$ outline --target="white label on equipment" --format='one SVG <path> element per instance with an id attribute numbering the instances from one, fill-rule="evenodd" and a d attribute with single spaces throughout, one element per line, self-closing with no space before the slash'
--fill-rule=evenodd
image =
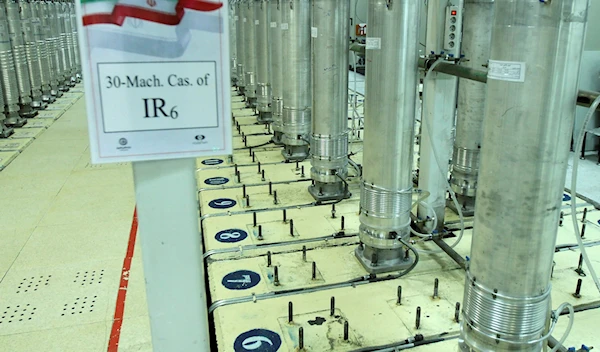
<path id="1" fill-rule="evenodd" d="M 271 28 L 277 28 L 277 23 L 275 22 L 271 22 L 270 25 Z"/>
<path id="2" fill-rule="evenodd" d="M 526 63 L 524 62 L 499 61 L 493 60 L 489 60 L 488 78 L 492 79 L 515 82 L 525 82 L 525 77 Z"/>
<path id="3" fill-rule="evenodd" d="M 255 25 L 259 25 L 259 20 L 255 20 Z"/>
<path id="4" fill-rule="evenodd" d="M 281 29 L 283 30 L 287 30 L 289 27 L 288 23 L 281 23 Z"/>
<path id="5" fill-rule="evenodd" d="M 316 38 L 318 37 L 318 31 L 317 27 L 311 27 L 311 37 Z"/>
<path id="6" fill-rule="evenodd" d="M 372 50 L 373 49 L 381 49 L 381 38 L 375 37 L 367 37 L 366 40 L 366 49 Z"/>
<path id="7" fill-rule="evenodd" d="M 216 68 L 216 62 L 188 62 L 172 63 L 99 63 L 98 68 L 103 126 L 104 133 L 186 129 L 205 128 L 218 128 L 218 118 Z M 126 104 L 117 104 L 125 95 L 127 99 Z M 198 111 L 202 111 L 202 118 L 198 118 Z"/>
<path id="8" fill-rule="evenodd" d="M 234 17 L 235 21 L 238 21 L 239 20 L 239 16 L 235 15 Z"/>

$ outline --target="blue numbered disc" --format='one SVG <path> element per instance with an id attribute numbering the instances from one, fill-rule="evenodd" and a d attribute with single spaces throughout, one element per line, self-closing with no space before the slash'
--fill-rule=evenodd
<path id="1" fill-rule="evenodd" d="M 272 331 L 264 329 L 254 329 L 249 331 L 248 331 L 241 334 L 237 337 L 234 343 L 234 352 L 277 352 L 281 346 L 282 341 L 279 335 Z"/>
<path id="2" fill-rule="evenodd" d="M 223 160 L 221 159 L 207 159 L 200 162 L 204 165 L 218 165 L 223 163 Z"/>
<path id="3" fill-rule="evenodd" d="M 227 288 L 231 290 L 243 290 L 251 288 L 257 285 L 261 281 L 260 275 L 252 271 L 246 270 L 241 270 L 232 272 L 224 276 L 222 280 L 222 285 Z"/>
<path id="4" fill-rule="evenodd" d="M 226 198 L 219 198 L 209 202 L 209 207 L 216 209 L 225 209 L 233 207 L 238 203 L 235 200 Z"/>
<path id="5" fill-rule="evenodd" d="M 212 177 L 204 180 L 204 183 L 208 185 L 221 185 L 225 184 L 229 182 L 229 179 L 225 177 Z"/>
<path id="6" fill-rule="evenodd" d="M 571 200 L 571 196 L 565 193 L 563 195 L 562 201 L 567 201 Z"/>
<path id="7" fill-rule="evenodd" d="M 248 237 L 248 235 L 246 231 L 239 229 L 226 229 L 228 230 L 223 230 L 219 232 L 215 235 L 215 239 L 220 242 L 225 243 L 233 243 L 242 241 Z"/>

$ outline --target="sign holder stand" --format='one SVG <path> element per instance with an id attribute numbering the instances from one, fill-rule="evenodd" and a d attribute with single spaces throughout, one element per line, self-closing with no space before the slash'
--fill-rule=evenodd
<path id="1" fill-rule="evenodd" d="M 181 159 L 133 162 L 133 167 L 138 219 L 150 322 L 151 326 L 153 347 L 155 351 L 210 351 L 210 344 L 208 325 L 207 300 L 205 286 L 202 238 L 199 229 L 199 216 L 196 179 L 196 164 L 194 158 Z"/>

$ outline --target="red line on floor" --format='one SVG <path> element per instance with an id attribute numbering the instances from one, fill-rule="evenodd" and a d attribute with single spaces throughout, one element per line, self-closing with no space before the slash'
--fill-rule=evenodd
<path id="1" fill-rule="evenodd" d="M 126 254 L 124 259 L 118 295 L 116 301 L 116 305 L 110 337 L 107 352 L 117 352 L 118 348 L 125 307 L 125 303 L 129 279 L 130 270 L 134 251 L 138 226 L 137 209 L 134 209 L 134 212 L 131 226 Z"/>

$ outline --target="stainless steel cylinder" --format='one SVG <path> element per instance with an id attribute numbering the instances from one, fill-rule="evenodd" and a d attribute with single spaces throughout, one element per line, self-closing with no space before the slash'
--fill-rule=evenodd
<path id="1" fill-rule="evenodd" d="M 270 76 L 269 71 L 271 66 L 270 62 L 269 47 L 270 43 L 269 0 L 255 0 L 256 12 L 256 25 L 257 47 L 257 109 L 259 113 L 258 121 L 262 123 L 268 123 L 272 121 L 272 113 L 271 104 L 272 102 Z"/>
<path id="2" fill-rule="evenodd" d="M 571 127 L 573 122 L 577 91 L 577 82 L 587 14 L 588 0 L 568 0 L 543 3 L 538 0 L 496 0 L 486 97 L 485 118 L 470 265 L 466 277 L 460 345 L 465 351 L 540 351 L 543 347 L 550 311 L 550 278 L 561 202 L 567 165 Z"/>
<path id="3" fill-rule="evenodd" d="M 347 36 L 349 29 L 350 5 L 349 1 L 313 0 L 312 5 L 312 44 L 313 104 L 311 146 L 311 176 L 314 181 L 313 185 L 309 186 L 309 191 L 314 198 L 320 201 L 327 200 L 342 199 L 349 196 L 346 182 L 348 158 L 348 62 L 349 42 Z"/>
<path id="4" fill-rule="evenodd" d="M 245 18 L 244 5 L 243 1 L 237 1 L 235 4 L 236 12 L 234 18 L 236 25 L 236 42 L 237 64 L 236 69 L 237 83 L 238 89 L 241 94 L 245 94 L 245 35 L 243 22 L 243 18 Z"/>
<path id="5" fill-rule="evenodd" d="M 41 83 L 42 101 L 45 102 L 51 102 L 51 77 L 48 52 L 41 20 L 38 9 L 40 5 L 39 1 L 35 0 L 29 3 L 29 7 L 31 16 L 31 26 L 36 45 L 35 46 L 37 52 L 38 64 L 38 70 Z"/>
<path id="6" fill-rule="evenodd" d="M 53 69 L 57 72 L 58 88 L 61 91 L 69 90 L 66 84 L 66 63 L 65 52 L 60 34 L 60 26 L 58 22 L 59 20 L 57 14 L 58 13 L 56 3 L 52 1 L 46 1 L 45 3 L 48 14 L 48 21 L 51 32 L 51 39 L 53 47 L 53 53 L 55 56 Z"/>
<path id="7" fill-rule="evenodd" d="M 366 49 L 366 82 L 363 172 L 360 202 L 361 206 L 359 236 L 362 244 L 356 250 L 357 257 L 368 272 L 382 272 L 396 270 L 412 265 L 414 259 L 405 255 L 403 245 L 398 239 L 409 240 L 409 232 L 413 182 L 412 177 L 414 132 L 418 77 L 419 17 L 421 2 L 410 0 L 370 0 L 368 16 L 370 45 Z"/>
<path id="8" fill-rule="evenodd" d="M 70 74 L 71 86 L 74 86 L 77 81 L 76 74 L 77 71 L 75 61 L 75 56 L 76 56 L 74 43 L 73 40 L 73 32 L 71 20 L 71 15 L 68 1 L 59 3 L 61 11 L 61 22 L 64 29 L 64 40 L 66 43 L 66 51 L 68 59 L 68 71 Z"/>
<path id="9" fill-rule="evenodd" d="M 31 91 L 31 87 L 27 60 L 26 47 L 21 23 L 19 3 L 13 0 L 6 1 L 6 11 L 14 61 L 17 85 L 19 92 L 19 103 L 21 107 L 20 111 L 21 115 L 29 116 L 32 110 L 31 107 L 32 102 Z M 41 93 L 40 98 L 41 101 Z"/>
<path id="10" fill-rule="evenodd" d="M 237 13 L 237 8 L 235 2 L 231 1 L 229 4 L 229 16 L 228 20 L 229 28 L 229 39 L 230 59 L 230 63 L 231 81 L 232 85 L 235 85 L 237 81 L 237 55 L 236 46 L 237 48 L 236 39 L 237 41 L 236 32 L 236 22 L 235 18 L 238 14 Z"/>
<path id="11" fill-rule="evenodd" d="M 71 57 L 69 56 L 68 43 L 68 37 L 66 31 L 65 14 L 65 10 L 62 2 L 57 0 L 51 3 L 54 11 L 55 31 L 57 37 L 60 67 L 64 77 L 63 90 L 67 91 L 72 84 L 71 77 Z"/>
<path id="12" fill-rule="evenodd" d="M 307 158 L 309 150 L 311 127 L 312 83 L 311 60 L 310 46 L 311 42 L 311 6 L 308 0 L 287 0 L 282 3 L 283 52 L 286 56 L 283 60 L 283 96 L 284 102 L 283 106 L 282 123 L 283 134 L 282 141 L 285 147 L 282 153 L 286 160 L 303 160 Z"/>
<path id="13" fill-rule="evenodd" d="M 30 92 L 32 100 L 31 107 L 38 109 L 44 108 L 47 106 L 42 99 L 42 87 L 41 66 L 35 33 L 33 19 L 32 4 L 28 1 L 20 1 L 20 15 L 23 37 L 25 45 L 25 50 L 27 62 L 31 90 Z"/>
<path id="14" fill-rule="evenodd" d="M 485 84 L 465 79 L 460 79 L 458 91 L 458 107 L 450 183 L 453 189 L 460 198 L 459 202 L 465 212 L 472 213 L 474 205 L 474 199 L 477 186 L 485 99 Z M 494 0 L 466 0 L 463 21 L 462 51 L 466 60 L 461 61 L 461 65 L 473 69 L 484 70 L 487 66 L 489 58 Z"/>
<path id="15" fill-rule="evenodd" d="M 77 21 L 77 16 L 74 2 L 68 2 L 69 8 L 69 12 L 71 24 L 71 32 L 74 54 L 74 59 L 75 75 L 78 82 L 81 80 L 81 63 L 79 43 Z"/>
<path id="16" fill-rule="evenodd" d="M 282 30 L 281 26 L 282 22 L 282 8 L 283 4 L 282 0 L 270 0 L 269 4 L 270 8 L 270 21 L 269 25 L 270 31 L 270 44 L 269 49 L 271 62 L 270 71 L 270 77 L 272 97 L 271 107 L 272 111 L 272 127 L 274 135 L 272 141 L 277 145 L 281 145 L 282 131 L 283 95 L 283 75 Z"/>
<path id="17" fill-rule="evenodd" d="M 42 35 L 46 43 L 46 49 L 48 57 L 48 61 L 50 70 L 50 75 L 51 97 L 60 97 L 62 94 L 59 88 L 59 82 L 62 81 L 62 76 L 59 71 L 60 69 L 58 59 L 58 54 L 56 50 L 56 45 L 53 28 L 52 11 L 50 11 L 50 6 L 48 1 L 40 0 L 35 3 L 35 8 L 41 23 Z"/>
<path id="18" fill-rule="evenodd" d="M 247 101 L 247 106 L 252 108 L 256 107 L 256 69 L 257 61 L 256 38 L 256 26 L 255 22 L 256 4 L 254 0 L 246 0 L 243 4 L 243 11 L 244 48 L 245 62 L 244 60 L 245 74 L 245 94 Z"/>
<path id="19" fill-rule="evenodd" d="M 6 118 L 4 122 L 7 126 L 21 126 L 24 120 L 19 116 L 20 106 L 20 97 L 13 53 L 12 48 L 11 39 L 7 17 L 5 2 L 0 2 L 0 75 L 2 80 L 3 96 L 4 103 L 3 105 Z"/>

